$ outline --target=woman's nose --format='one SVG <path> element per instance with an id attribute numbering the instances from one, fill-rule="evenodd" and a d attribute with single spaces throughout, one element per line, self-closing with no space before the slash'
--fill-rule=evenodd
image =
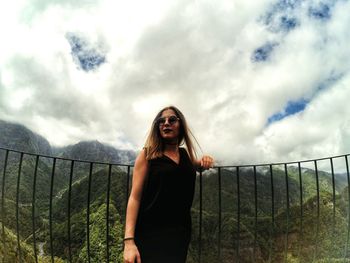
<path id="1" fill-rule="evenodd" d="M 169 118 L 165 118 L 164 126 L 165 125 L 170 125 Z"/>

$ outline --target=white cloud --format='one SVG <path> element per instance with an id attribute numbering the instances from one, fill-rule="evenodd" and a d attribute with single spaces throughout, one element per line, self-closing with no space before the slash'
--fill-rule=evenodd
<path id="1" fill-rule="evenodd" d="M 350 108 L 347 104 L 347 99 L 350 95 L 350 89 L 348 88 L 350 83 L 350 75 L 347 78 L 340 81 L 330 89 L 318 95 L 308 106 L 304 112 L 289 117 L 268 127 L 261 136 L 256 138 L 256 145 L 263 150 L 264 155 L 274 159 L 283 157 L 285 162 L 287 157 L 296 160 L 300 160 L 309 158 L 313 156 L 326 157 L 330 152 L 336 154 L 346 153 L 350 146 L 349 140 Z"/>
<path id="2" fill-rule="evenodd" d="M 310 6 L 317 5 L 317 1 L 304 2 L 293 9 L 288 9 L 288 19 L 295 19 L 297 24 L 288 29 L 279 29 L 281 19 L 287 12 L 275 7 L 278 1 L 267 0 L 263 1 L 197 1 L 193 3 L 186 1 L 130 1 L 123 3 L 116 1 L 46 1 L 32 0 L 0 4 L 0 29 L 3 35 L 0 45 L 0 118 L 19 122 L 48 138 L 52 144 L 61 145 L 75 143 L 80 140 L 97 139 L 121 148 L 141 148 L 153 118 L 159 109 L 170 104 L 178 106 L 185 114 L 204 152 L 210 153 L 223 163 L 228 164 L 283 161 L 318 157 L 346 153 L 350 150 L 349 109 L 345 99 L 349 94 L 349 69 L 350 53 L 347 48 L 350 38 L 348 33 L 350 3 L 338 0 L 332 4 L 329 19 L 322 20 L 308 15 Z M 83 37 L 88 49 L 92 48 L 105 55 L 106 61 L 96 69 L 86 72 L 73 59 L 67 33 Z M 267 126 L 268 117 L 283 110 L 289 101 L 311 100 L 304 111 Z M 266 61 L 253 62 L 253 52 L 267 43 L 275 43 Z M 276 12 L 269 25 L 264 24 L 266 14 Z"/>

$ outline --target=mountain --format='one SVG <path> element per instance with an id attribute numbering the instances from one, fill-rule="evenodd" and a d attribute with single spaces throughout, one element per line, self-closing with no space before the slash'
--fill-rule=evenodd
<path id="1" fill-rule="evenodd" d="M 49 142 L 43 137 L 33 132 L 24 126 L 19 124 L 7 122 L 0 120 L 0 147 L 31 153 L 70 159 L 98 162 L 128 164 L 132 164 L 136 157 L 135 152 L 130 150 L 118 150 L 111 146 L 103 144 L 98 141 L 81 141 L 76 144 L 62 147 L 51 147 Z M 53 159 L 40 156 L 38 164 L 37 196 L 49 198 L 51 179 L 51 175 L 53 168 Z M 35 163 L 35 156 L 24 155 L 22 165 L 22 170 L 23 174 L 21 184 L 21 193 L 20 202 L 27 203 L 31 202 L 33 178 Z M 16 181 L 19 168 L 20 153 L 10 152 L 7 166 L 8 176 L 6 177 L 5 190 L 11 196 L 10 199 L 15 201 L 16 189 Z M 67 188 L 70 174 L 70 161 L 57 159 L 55 171 L 53 195 Z M 87 175 L 89 171 L 89 167 L 88 163 L 76 161 L 74 170 L 73 183 Z M 5 150 L 0 150 L 0 170 L 2 171 L 4 167 Z M 97 170 L 102 168 L 97 166 Z"/>
<path id="2" fill-rule="evenodd" d="M 97 162 L 116 163 L 133 163 L 135 159 L 135 152 L 124 150 L 118 150 L 110 146 L 101 143 L 97 141 L 84 141 L 76 144 L 63 147 L 51 147 L 49 142 L 43 137 L 31 131 L 23 125 L 7 122 L 0 120 L 0 147 L 2 147 L 26 152 L 51 156 L 54 154 L 58 157 L 79 160 L 85 160 Z M 53 160 L 45 157 L 40 157 L 38 164 L 36 186 L 36 202 L 40 213 L 44 213 L 49 206 L 50 192 L 50 186 L 53 179 L 54 185 L 52 194 L 54 198 L 59 193 L 65 191 L 68 187 L 70 171 L 70 161 L 58 159 L 56 163 L 54 180 L 52 176 L 53 164 Z M 35 160 L 35 157 L 30 155 L 24 155 L 22 165 L 20 188 L 19 203 L 24 204 L 32 203 Z M 19 170 L 20 153 L 10 152 L 6 169 L 5 190 L 5 199 L 15 201 L 17 190 L 17 178 Z M 89 174 L 89 164 L 76 161 L 72 184 Z M 5 151 L 0 150 L 0 168 L 3 172 L 4 164 Z M 100 166 L 96 165 L 94 172 L 105 168 Z"/>
<path id="3" fill-rule="evenodd" d="M 52 155 L 52 152 L 50 144 L 44 137 L 33 132 L 24 126 L 20 124 L 13 123 L 0 120 L 0 147 L 12 149 L 25 152 L 34 153 L 45 155 Z"/>
<path id="4" fill-rule="evenodd" d="M 62 147 L 51 147 L 50 143 L 42 136 L 31 131 L 31 130 L 20 124 L 8 122 L 0 120 L 0 147 L 26 152 L 43 155 L 62 157 L 70 159 L 83 160 L 98 162 L 118 163 L 125 164 L 132 164 L 137 156 L 133 150 L 120 150 L 108 145 L 102 143 L 96 140 L 94 141 L 81 141 L 76 144 Z"/>
<path id="5" fill-rule="evenodd" d="M 128 150 L 118 150 L 111 146 L 103 144 L 96 140 L 94 141 L 82 141 L 76 144 L 60 148 L 55 149 L 56 156 L 70 159 L 81 160 L 86 160 L 94 162 L 119 163 L 120 164 L 132 164 L 135 159 L 135 152 Z"/>

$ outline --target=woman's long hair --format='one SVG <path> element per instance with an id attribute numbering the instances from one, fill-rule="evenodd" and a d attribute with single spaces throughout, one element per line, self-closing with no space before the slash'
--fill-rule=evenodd
<path id="1" fill-rule="evenodd" d="M 191 137 L 193 138 L 199 147 L 200 147 L 196 139 L 190 130 L 187 124 L 186 120 L 184 116 L 180 110 L 174 106 L 168 106 L 159 111 L 154 120 L 152 126 L 145 143 L 144 147 L 146 151 L 146 159 L 149 160 L 154 159 L 163 155 L 164 145 L 164 141 L 161 136 L 160 133 L 158 121 L 162 114 L 166 110 L 173 110 L 177 116 L 180 120 L 178 144 L 181 145 L 185 144 L 187 151 L 193 164 L 197 156 Z"/>

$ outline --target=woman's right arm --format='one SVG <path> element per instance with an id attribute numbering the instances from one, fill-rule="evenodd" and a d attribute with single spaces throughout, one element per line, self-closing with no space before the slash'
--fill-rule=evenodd
<path id="1" fill-rule="evenodd" d="M 143 187 L 146 177 L 148 169 L 148 162 L 146 159 L 145 148 L 140 153 L 136 159 L 133 174 L 132 186 L 130 195 L 128 201 L 126 215 L 125 234 L 125 238 L 131 237 L 133 238 L 135 234 L 135 227 L 141 200 Z M 124 241 L 124 263 L 135 263 L 133 262 L 141 263 L 141 260 L 139 252 L 133 239 L 128 240 Z"/>

